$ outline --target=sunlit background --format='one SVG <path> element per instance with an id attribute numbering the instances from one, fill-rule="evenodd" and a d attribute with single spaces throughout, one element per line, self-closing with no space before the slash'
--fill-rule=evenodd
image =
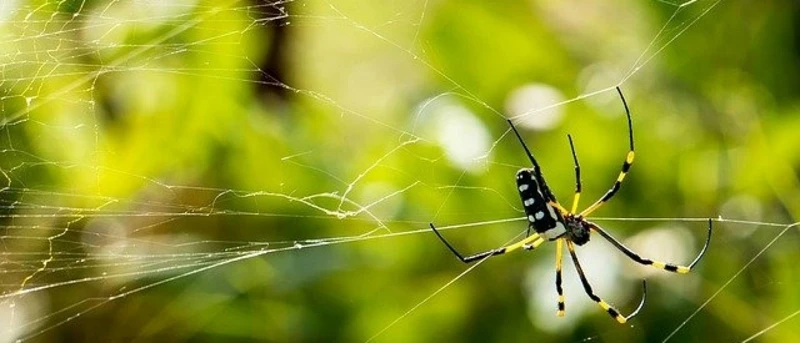
<path id="1" fill-rule="evenodd" d="M 3 0 L 0 11 L 0 341 L 250 341 L 287 342 L 663 342 L 800 341 L 799 229 L 792 225 L 800 212 L 800 3 L 731 0 L 407 1 Z M 504 119 L 513 117 L 561 203 L 571 204 L 575 181 L 567 134 L 573 135 L 583 177 L 582 209 L 602 195 L 613 183 L 627 151 L 627 126 L 614 86 L 621 86 L 632 111 L 637 159 L 617 196 L 592 215 L 595 221 L 639 253 L 655 259 L 688 264 L 702 247 L 708 217 L 716 219 L 710 251 L 690 275 L 678 275 L 638 266 L 598 237 L 576 250 L 597 294 L 627 314 L 641 300 L 641 278 L 649 282 L 644 310 L 627 324 L 619 325 L 585 295 L 568 255 L 565 259 L 566 318 L 556 318 L 555 245 L 484 260 L 473 269 L 460 263 L 427 227 L 433 221 L 464 254 L 495 248 L 523 236 L 526 226 L 513 175 L 530 164 Z"/>

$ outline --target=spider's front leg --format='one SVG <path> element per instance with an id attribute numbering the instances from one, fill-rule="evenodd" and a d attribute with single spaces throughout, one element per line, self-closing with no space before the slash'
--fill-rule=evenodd
<path id="1" fill-rule="evenodd" d="M 501 255 L 522 248 L 529 250 L 533 250 L 546 240 L 537 234 L 526 238 L 516 243 L 506 246 L 490 250 L 466 257 L 461 254 L 446 240 L 436 228 L 433 223 L 429 223 L 431 228 L 437 236 L 460 261 L 464 263 L 469 263 L 493 256 Z"/>
<path id="2" fill-rule="evenodd" d="M 626 113 L 628 126 L 629 140 L 629 150 L 626 156 L 617 179 L 610 189 L 598 200 L 580 213 L 580 217 L 586 217 L 596 210 L 603 204 L 608 201 L 618 192 L 625 177 L 633 164 L 635 155 L 632 123 L 630 111 L 626 101 L 619 87 L 616 88 L 616 89 L 623 103 Z"/>
<path id="3" fill-rule="evenodd" d="M 576 213 L 578 205 L 582 189 L 581 174 L 580 167 L 576 152 L 573 141 L 572 136 L 568 134 L 568 138 L 573 158 L 575 174 L 576 184 L 575 191 L 573 199 L 572 207 L 570 213 Z"/>

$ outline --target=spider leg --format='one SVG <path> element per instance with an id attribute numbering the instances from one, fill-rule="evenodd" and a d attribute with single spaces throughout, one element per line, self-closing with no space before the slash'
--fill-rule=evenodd
<path id="1" fill-rule="evenodd" d="M 564 238 L 556 240 L 556 289 L 558 294 L 557 305 L 558 310 L 556 315 L 559 317 L 565 317 L 565 299 L 563 290 L 562 285 L 562 268 L 563 246 Z"/>
<path id="2" fill-rule="evenodd" d="M 642 280 L 643 295 L 638 307 L 632 313 L 627 316 L 620 315 L 620 312 L 596 295 L 594 293 L 581 267 L 577 256 L 574 250 L 574 246 L 571 241 L 567 241 L 567 246 L 585 291 L 589 297 L 608 313 L 613 318 L 623 325 L 625 323 L 630 319 L 637 315 L 642 308 L 644 304 L 646 296 L 646 282 Z"/>
<path id="3" fill-rule="evenodd" d="M 573 158 L 574 164 L 576 184 L 575 192 L 572 207 L 570 213 L 576 213 L 582 189 L 581 180 L 580 167 L 575 149 L 571 135 L 568 134 L 568 138 Z"/>
<path id="4" fill-rule="evenodd" d="M 459 253 L 440 233 L 436 228 L 433 223 L 429 223 L 431 228 L 437 236 L 460 261 L 464 263 L 470 263 L 491 256 L 501 255 L 522 248 L 528 250 L 532 250 L 542 244 L 546 240 L 537 234 L 533 236 L 527 237 L 513 244 L 479 253 L 466 257 Z"/>
<path id="5" fill-rule="evenodd" d="M 708 219 L 708 234 L 703 248 L 693 261 L 687 266 L 676 265 L 671 263 L 666 263 L 652 260 L 648 258 L 644 258 L 627 247 L 597 225 L 591 222 L 587 222 L 590 228 L 608 241 L 631 259 L 636 262 L 643 265 L 649 265 L 659 269 L 677 273 L 689 273 L 704 255 L 710 243 L 712 231 L 712 220 Z"/>
<path id="6" fill-rule="evenodd" d="M 633 163 L 635 155 L 634 150 L 634 145 L 632 123 L 630 112 L 626 101 L 619 87 L 616 88 L 625 108 L 628 123 L 629 143 L 629 150 L 624 161 L 620 172 L 617 179 L 611 188 L 597 201 L 586 209 L 581 212 L 580 216 L 585 217 L 592 213 L 604 203 L 611 199 L 617 192 L 620 188 L 625 177 Z"/>
<path id="7" fill-rule="evenodd" d="M 556 198 L 547 185 L 538 163 L 520 135 L 513 123 L 509 118 L 507 121 L 510 126 L 511 127 L 530 160 L 534 168 L 534 171 L 537 182 L 541 185 L 544 195 L 551 203 L 557 203 Z"/>

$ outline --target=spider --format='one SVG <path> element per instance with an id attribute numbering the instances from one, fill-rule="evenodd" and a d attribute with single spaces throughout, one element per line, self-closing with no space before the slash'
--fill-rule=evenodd
<path id="1" fill-rule="evenodd" d="M 613 318 L 620 323 L 625 323 L 639 312 L 644 305 L 646 294 L 646 281 L 642 281 L 643 295 L 637 308 L 627 316 L 622 315 L 619 311 L 595 294 L 583 271 L 575 251 L 575 245 L 581 246 L 589 241 L 591 232 L 595 232 L 635 262 L 671 272 L 684 274 L 690 272 L 704 255 L 710 243 L 712 228 L 712 220 L 708 219 L 708 231 L 704 246 L 694 260 L 687 266 L 656 261 L 643 257 L 627 247 L 598 225 L 585 218 L 613 197 L 618 191 L 634 160 L 634 145 L 632 123 L 630 111 L 621 90 L 617 87 L 617 91 L 625 109 L 628 124 L 629 150 L 622 165 L 622 169 L 612 187 L 598 200 L 581 212 L 577 212 L 581 191 L 580 167 L 571 135 L 568 136 L 574 164 L 576 184 L 571 210 L 567 211 L 556 199 L 546 183 L 540 167 L 511 120 L 508 122 L 526 153 L 534 168 L 523 168 L 516 173 L 516 181 L 528 223 L 528 230 L 525 238 L 515 243 L 466 257 L 460 254 L 441 234 L 431 222 L 430 227 L 437 236 L 461 262 L 468 263 L 520 249 L 533 250 L 546 241 L 556 241 L 556 264 L 557 316 L 561 317 L 565 316 L 565 299 L 562 286 L 562 263 L 563 247 L 565 243 L 585 291 L 590 299 L 595 302 Z M 536 232 L 531 236 L 531 228 Z"/>

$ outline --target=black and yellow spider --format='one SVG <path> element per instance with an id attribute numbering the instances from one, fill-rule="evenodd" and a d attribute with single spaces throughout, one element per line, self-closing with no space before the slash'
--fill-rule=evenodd
<path id="1" fill-rule="evenodd" d="M 556 241 L 556 287 L 558 295 L 558 317 L 564 316 L 565 307 L 561 276 L 563 248 L 565 242 L 585 291 L 589 297 L 620 323 L 624 323 L 636 315 L 644 304 L 646 293 L 646 282 L 642 281 L 643 295 L 637 309 L 627 316 L 623 316 L 617 310 L 595 294 L 582 269 L 575 251 L 574 245 L 582 245 L 588 242 L 592 231 L 597 233 L 635 262 L 676 273 L 688 273 L 701 259 L 709 246 L 712 230 L 712 221 L 708 220 L 708 233 L 704 246 L 696 258 L 687 266 L 683 266 L 656 261 L 642 257 L 624 245 L 595 223 L 586 220 L 587 216 L 596 210 L 615 195 L 619 189 L 634 160 L 634 145 L 631 115 L 627 103 L 619 87 L 616 87 L 625 109 L 628 123 L 629 148 L 620 173 L 613 185 L 601 198 L 580 213 L 576 213 L 581 193 L 580 168 L 571 135 L 568 137 L 575 167 L 576 188 L 570 212 L 560 205 L 546 183 L 540 167 L 510 119 L 508 122 L 531 161 L 533 168 L 525 168 L 518 171 L 515 178 L 528 222 L 528 231 L 526 237 L 520 241 L 510 245 L 464 257 L 442 236 L 431 222 L 430 226 L 442 242 L 464 263 L 468 263 L 520 249 L 532 250 L 542 244 L 545 240 Z M 530 235 L 530 228 L 535 229 L 535 235 Z"/>

